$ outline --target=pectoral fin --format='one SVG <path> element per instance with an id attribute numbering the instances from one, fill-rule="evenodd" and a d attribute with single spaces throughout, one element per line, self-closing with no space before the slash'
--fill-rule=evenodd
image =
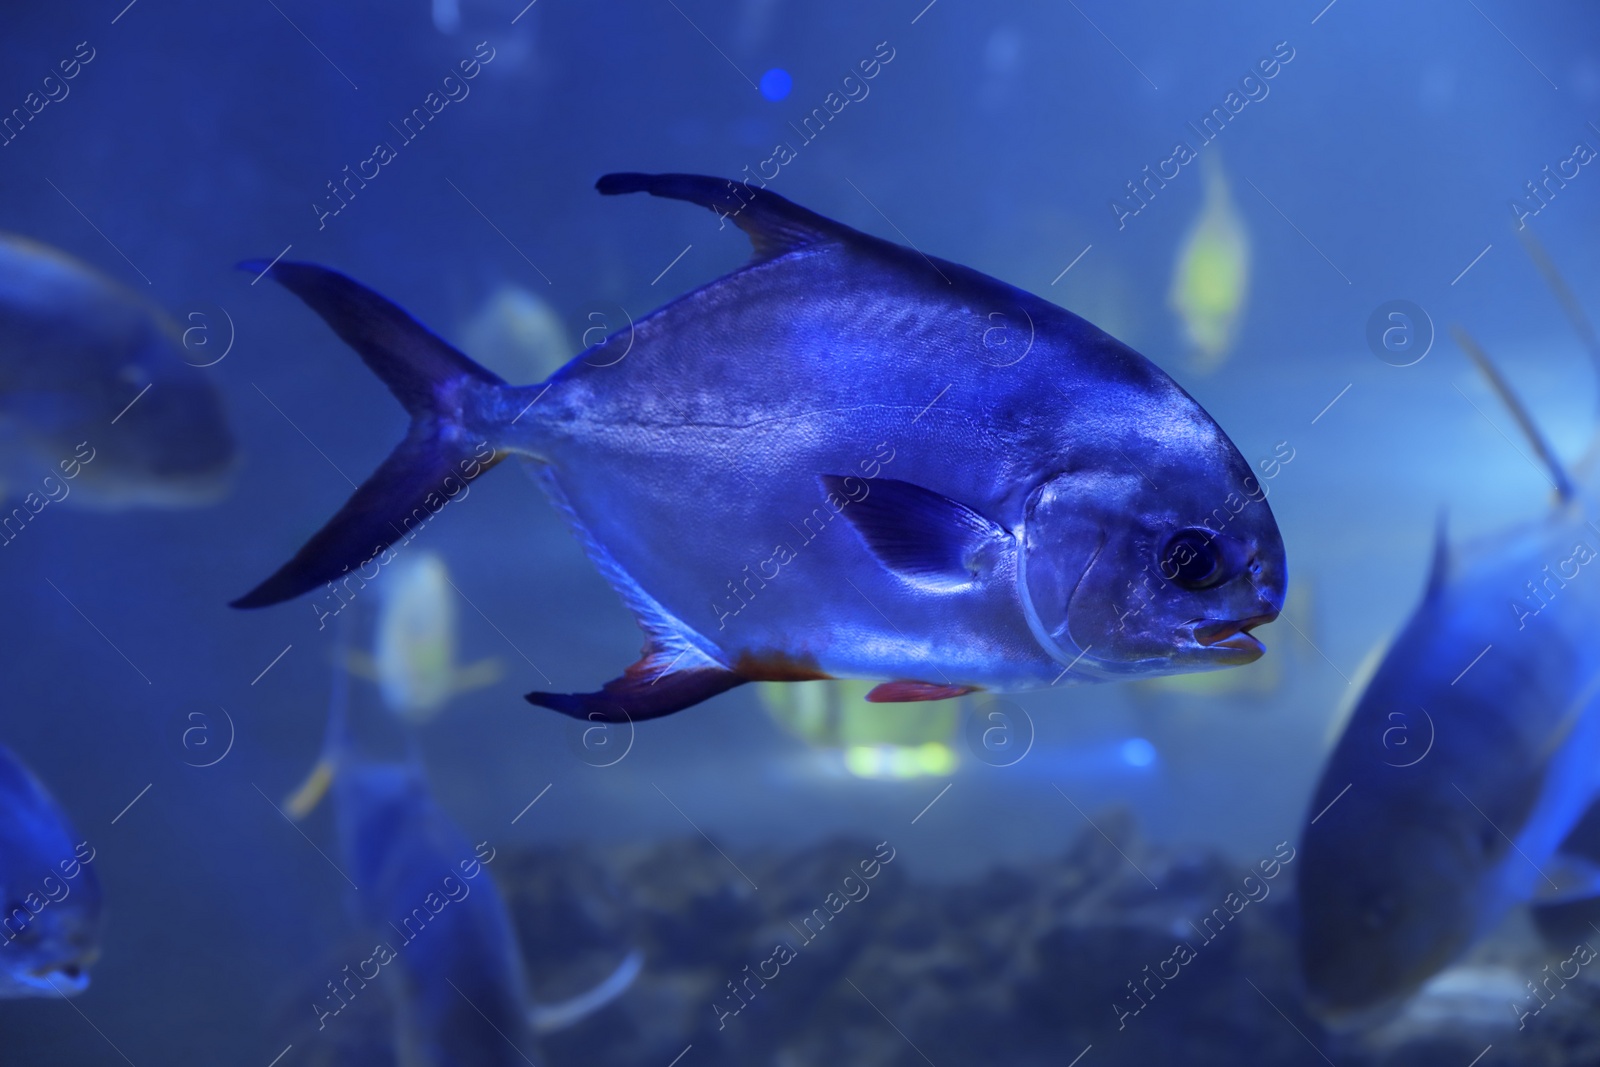
<path id="1" fill-rule="evenodd" d="M 910 580 L 951 587 L 967 584 L 985 575 L 1000 554 L 1010 549 L 1014 539 L 1004 529 L 965 505 L 911 483 L 886 478 L 866 479 L 820 474 L 820 481 L 842 508 L 841 512 L 884 566 Z"/>

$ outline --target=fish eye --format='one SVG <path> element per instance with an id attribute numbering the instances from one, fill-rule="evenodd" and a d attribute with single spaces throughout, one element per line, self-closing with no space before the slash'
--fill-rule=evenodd
<path id="1" fill-rule="evenodd" d="M 1162 576 L 1187 590 L 1201 590 L 1217 585 L 1226 577 L 1223 554 L 1210 531 L 1196 528 L 1186 528 L 1175 533 L 1167 542 L 1160 561 Z"/>

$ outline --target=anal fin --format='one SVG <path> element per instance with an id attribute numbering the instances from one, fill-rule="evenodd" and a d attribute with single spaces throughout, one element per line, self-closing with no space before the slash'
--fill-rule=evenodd
<path id="1" fill-rule="evenodd" d="M 705 659 L 683 666 L 675 661 L 687 658 L 687 650 L 647 647 L 644 656 L 597 692 L 574 694 L 531 692 L 524 698 L 529 702 L 576 718 L 604 722 L 638 721 L 660 717 L 692 706 L 746 682 L 743 676 Z"/>
<path id="2" fill-rule="evenodd" d="M 577 514 L 550 468 L 531 464 L 529 470 L 570 525 L 592 562 L 629 608 L 646 636 L 641 658 L 597 692 L 570 694 L 537 692 L 526 694 L 527 701 L 577 718 L 605 722 L 635 721 L 663 716 L 691 706 L 752 679 L 732 669 L 707 651 L 696 633 L 648 594 L 589 531 Z"/>

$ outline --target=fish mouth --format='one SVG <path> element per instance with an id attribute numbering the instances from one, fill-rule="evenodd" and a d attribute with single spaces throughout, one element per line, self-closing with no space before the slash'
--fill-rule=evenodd
<path id="1" fill-rule="evenodd" d="M 1271 612 L 1253 616 L 1240 620 L 1196 620 L 1188 624 L 1190 636 L 1197 646 L 1219 652 L 1228 663 L 1235 664 L 1253 662 L 1265 653 L 1264 645 L 1248 631 L 1273 621 L 1279 613 Z"/>
<path id="2" fill-rule="evenodd" d="M 89 968 L 94 960 L 86 958 L 58 962 L 32 969 L 27 974 L 28 984 L 43 990 L 47 990 L 67 996 L 73 996 L 86 990 L 90 981 Z"/>

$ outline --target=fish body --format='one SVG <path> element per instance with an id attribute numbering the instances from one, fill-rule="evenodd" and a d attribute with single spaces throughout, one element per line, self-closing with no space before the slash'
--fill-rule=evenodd
<path id="1" fill-rule="evenodd" d="M 1300 960 L 1313 1006 L 1331 1023 L 1352 1026 L 1396 1010 L 1438 971 L 1457 960 L 1521 903 L 1600 895 L 1593 862 L 1565 859 L 1565 843 L 1600 796 L 1600 646 L 1593 640 L 1600 601 L 1600 486 L 1573 482 L 1488 359 L 1462 334 L 1462 344 L 1485 371 L 1549 466 L 1559 501 L 1549 514 L 1501 532 L 1452 559 L 1441 527 L 1424 598 L 1375 669 L 1330 757 L 1306 815 L 1300 878 Z M 1574 885 L 1568 871 L 1591 871 Z"/>
<path id="2" fill-rule="evenodd" d="M 1197 369 L 1207 373 L 1220 365 L 1233 345 L 1248 295 L 1250 272 L 1250 238 L 1228 189 L 1228 182 L 1219 160 L 1209 155 L 1203 158 L 1204 198 L 1202 210 L 1185 237 L 1176 259 L 1169 301 L 1183 323 L 1186 335 L 1198 354 Z"/>
<path id="3" fill-rule="evenodd" d="M 155 506 L 178 507 L 210 503 L 225 493 L 236 462 L 236 448 L 218 393 L 199 368 L 184 362 L 180 331 L 165 313 L 82 263 L 48 246 L 17 236 L 0 234 L 0 486 L 9 496 L 72 501 L 95 507 Z"/>
<path id="4" fill-rule="evenodd" d="M 748 680 L 886 679 L 873 700 L 939 699 L 978 689 L 1009 690 L 1224 667 L 1257 659 L 1263 649 L 1247 630 L 1274 617 L 1283 602 L 1282 538 L 1247 463 L 1202 408 L 1152 363 L 1073 314 L 975 271 L 861 234 L 760 189 L 689 175 L 609 175 L 601 192 L 645 191 L 708 206 L 749 233 L 756 252 L 751 265 L 674 301 L 605 343 L 605 359 L 576 358 L 542 385 L 511 387 L 438 339 L 386 300 L 325 268 L 280 262 L 268 272 L 319 311 L 414 412 L 412 434 L 335 518 L 287 565 L 235 605 L 258 607 L 307 592 L 365 562 L 390 558 L 405 516 L 447 498 L 509 454 L 527 458 L 597 565 L 636 614 L 648 637 L 643 659 L 596 694 L 529 694 L 530 701 L 581 717 L 647 718 L 684 708 Z"/>
<path id="5" fill-rule="evenodd" d="M 78 835 L 67 816 L 40 781 L 7 749 L 0 745 L 0 998 L 72 996 L 88 988 L 90 967 L 98 955 L 102 920 L 102 891 L 93 866 L 94 849 Z"/>

